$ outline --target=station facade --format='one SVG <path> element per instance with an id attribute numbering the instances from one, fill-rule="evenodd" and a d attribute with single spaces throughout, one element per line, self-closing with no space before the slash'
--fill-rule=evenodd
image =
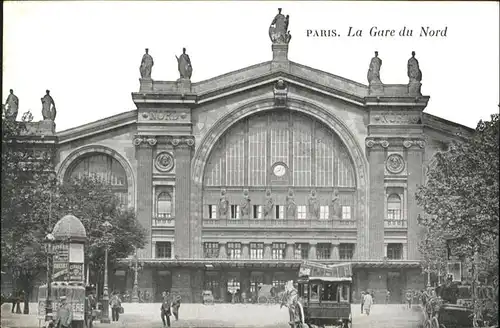
<path id="1" fill-rule="evenodd" d="M 137 109 L 53 134 L 53 142 L 57 150 L 57 174 L 60 181 L 84 174 L 97 174 L 112 183 L 124 206 L 134 206 L 139 221 L 148 233 L 148 246 L 138 251 L 140 271 L 138 275 L 139 289 L 158 299 L 164 289 L 179 292 L 185 302 L 200 302 L 202 290 L 211 290 L 218 300 L 230 300 L 228 292 L 240 289 L 251 296 L 259 284 L 283 285 L 287 280 L 296 278 L 301 260 L 316 261 L 327 264 L 349 262 L 353 264 L 354 297 L 358 299 L 360 290 L 373 290 L 377 299 L 384 299 L 387 290 L 391 291 L 393 302 L 401 301 L 404 290 L 424 288 L 425 275 L 421 271 L 417 245 L 423 233 L 417 219 L 421 211 L 415 200 L 416 187 L 424 183 L 426 171 L 437 151 L 445 150 L 449 142 L 462 138 L 470 129 L 425 113 L 429 97 L 421 94 L 420 81 L 403 84 L 370 83 L 366 85 L 290 61 L 288 57 L 288 42 L 272 40 L 272 60 L 193 84 L 186 75 L 175 81 L 163 81 L 141 78 L 139 90 L 131 94 Z M 112 271 L 111 289 L 131 291 L 134 278 L 132 259 L 125 259 Z"/>

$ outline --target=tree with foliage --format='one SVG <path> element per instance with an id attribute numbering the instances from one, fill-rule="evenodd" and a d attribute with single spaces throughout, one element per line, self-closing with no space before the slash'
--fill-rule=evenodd
<path id="1" fill-rule="evenodd" d="M 427 233 L 420 247 L 424 259 L 443 259 L 435 253 L 440 251 L 445 237 L 448 241 L 448 245 L 456 255 L 467 260 L 493 283 L 497 282 L 498 263 L 499 203 L 499 132 L 498 114 L 493 114 L 490 121 L 480 121 L 473 135 L 463 142 L 453 142 L 447 151 L 437 153 L 434 158 L 434 164 L 427 173 L 427 183 L 419 188 L 416 196 L 418 203 L 425 211 L 421 223 L 426 229 Z M 493 311 L 497 313 L 498 303 Z M 442 238 L 435 238 L 438 234 Z"/>
<path id="2" fill-rule="evenodd" d="M 59 184 L 53 179 L 54 171 L 53 160 L 54 152 L 51 148 L 34 149 L 34 146 L 19 142 L 24 138 L 23 133 L 27 122 L 17 122 L 2 120 L 2 185 L 1 234 L 1 253 L 2 267 L 6 267 L 13 276 L 14 284 L 25 293 L 25 313 L 29 312 L 28 299 L 38 276 L 47 270 L 47 257 L 44 245 L 44 239 L 47 233 L 51 232 L 56 222 L 65 215 L 72 214 L 81 220 L 87 230 L 86 262 L 95 272 L 103 272 L 104 263 L 103 222 L 108 221 L 113 225 L 109 232 L 113 237 L 109 249 L 108 258 L 111 263 L 132 253 L 135 247 L 144 247 L 146 235 L 145 231 L 137 222 L 134 209 L 123 209 L 119 207 L 119 202 L 110 185 L 106 182 L 93 177 L 85 177 L 81 179 L 75 179 Z"/>

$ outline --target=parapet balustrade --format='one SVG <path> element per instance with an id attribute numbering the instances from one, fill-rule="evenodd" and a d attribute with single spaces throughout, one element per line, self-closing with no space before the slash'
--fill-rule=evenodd
<path id="1" fill-rule="evenodd" d="M 356 220 L 348 219 L 271 219 L 203 219 L 203 227 L 224 227 L 247 228 L 271 228 L 275 227 L 278 228 L 282 227 L 297 228 L 356 228 Z"/>

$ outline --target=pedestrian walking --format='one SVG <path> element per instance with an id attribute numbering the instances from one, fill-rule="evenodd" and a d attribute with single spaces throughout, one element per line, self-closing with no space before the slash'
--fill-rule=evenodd
<path id="1" fill-rule="evenodd" d="M 72 311 L 71 304 L 67 303 L 67 299 L 66 296 L 61 296 L 60 299 L 60 303 L 56 316 L 55 327 L 58 328 L 70 328 L 73 320 L 73 315 Z"/>
<path id="2" fill-rule="evenodd" d="M 368 292 L 367 292 L 364 297 L 364 308 L 366 315 L 369 315 L 370 313 L 371 308 L 373 305 L 373 299 L 372 295 Z"/>
<path id="3" fill-rule="evenodd" d="M 162 297 L 163 297 L 163 301 L 160 309 L 161 311 L 161 318 L 163 322 L 163 328 L 170 327 L 171 306 L 172 306 L 171 298 L 168 292 L 163 292 Z"/>
<path id="4" fill-rule="evenodd" d="M 412 305 L 412 300 L 413 296 L 411 291 L 409 289 L 406 294 L 406 299 L 408 307 L 408 309 L 411 309 Z"/>
<path id="5" fill-rule="evenodd" d="M 174 316 L 176 321 L 178 321 L 179 317 L 179 311 L 181 303 L 181 297 L 179 294 L 175 294 L 173 298 L 172 307 L 172 312 Z"/>
<path id="6" fill-rule="evenodd" d="M 364 306 L 364 299 L 365 293 L 363 290 L 361 293 L 361 314 L 363 314 Z"/>
<path id="7" fill-rule="evenodd" d="M 388 304 L 390 303 L 390 298 L 391 294 L 389 290 L 387 290 L 386 293 L 386 298 L 385 303 Z"/>
<path id="8" fill-rule="evenodd" d="M 121 300 L 117 292 L 114 292 L 112 296 L 110 301 L 110 305 L 112 309 L 112 321 L 114 321 L 114 322 L 119 320 L 119 316 L 121 308 Z"/>
<path id="9" fill-rule="evenodd" d="M 16 298 L 15 291 L 9 294 L 9 298 L 12 303 L 12 311 L 10 312 L 14 313 L 17 301 L 16 302 Z"/>
<path id="10" fill-rule="evenodd" d="M 94 312 L 97 306 L 97 302 L 94 295 L 94 291 L 92 286 L 87 286 L 86 290 L 87 294 L 85 302 L 85 326 L 88 328 L 93 328 Z"/>

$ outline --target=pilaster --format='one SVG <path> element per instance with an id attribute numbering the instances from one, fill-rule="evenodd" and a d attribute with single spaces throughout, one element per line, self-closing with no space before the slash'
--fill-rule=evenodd
<path id="1" fill-rule="evenodd" d="M 385 172 L 384 167 L 386 155 L 386 150 L 389 145 L 389 141 L 382 139 L 374 140 L 371 138 L 367 138 L 366 142 L 367 152 L 370 170 L 370 193 L 369 211 L 370 215 L 369 222 L 369 246 L 369 258 L 373 260 L 379 260 L 383 258 L 384 223 L 384 211 L 385 197 L 384 178 Z"/>
<path id="2" fill-rule="evenodd" d="M 290 243 L 287 243 L 286 247 L 285 256 L 286 259 L 294 259 L 294 244 Z"/>
<path id="3" fill-rule="evenodd" d="M 310 243 L 309 246 L 309 251 L 308 258 L 311 260 L 315 260 L 317 258 L 316 249 L 316 243 Z"/>
<path id="4" fill-rule="evenodd" d="M 418 246 L 420 230 L 417 220 L 418 215 L 422 212 L 417 203 L 415 196 L 419 185 L 423 185 L 423 172 L 422 168 L 423 162 L 423 155 L 425 147 L 425 143 L 424 140 L 416 140 L 412 141 L 408 140 L 404 143 L 407 153 L 408 173 L 408 206 L 407 210 L 408 230 L 407 258 L 410 260 L 418 260 L 420 256 L 418 250 Z"/>
<path id="5" fill-rule="evenodd" d="M 264 246 L 264 253 L 263 255 L 264 259 L 270 259 L 272 258 L 272 254 L 271 245 L 270 243 L 265 243 Z"/>
<path id="6" fill-rule="evenodd" d="M 227 254 L 226 243 L 224 242 L 220 242 L 219 245 L 219 258 L 222 259 L 227 259 Z"/>
<path id="7" fill-rule="evenodd" d="M 176 163 L 175 168 L 176 175 L 175 178 L 175 191 L 176 189 L 175 206 L 176 219 L 175 226 L 175 247 L 177 251 L 177 255 L 182 258 L 189 258 L 192 252 L 192 248 L 197 245 L 201 245 L 201 239 L 192 235 L 192 230 L 190 217 L 191 183 L 191 155 L 194 144 L 194 139 L 187 137 L 180 138 L 172 137 L 167 139 L 174 147 L 174 154 Z"/>
<path id="8" fill-rule="evenodd" d="M 339 244 L 337 243 L 332 243 L 331 246 L 331 253 L 330 255 L 332 260 L 338 260 L 340 259 L 339 252 Z"/>
<path id="9" fill-rule="evenodd" d="M 153 148 L 157 145 L 157 140 L 155 137 L 147 136 L 137 136 L 133 139 L 133 143 L 136 147 L 136 157 L 138 162 L 137 175 L 137 218 L 142 227 L 146 230 L 146 234 L 147 238 L 145 247 L 138 252 L 139 256 L 145 258 L 151 258 L 152 253 L 151 240 L 151 233 L 153 202 L 152 192 L 153 188 L 152 180 L 153 172 Z"/>
<path id="10" fill-rule="evenodd" d="M 247 243 L 243 243 L 242 246 L 242 253 L 241 255 L 242 259 L 248 259 L 250 258 L 249 249 L 249 244 Z"/>

